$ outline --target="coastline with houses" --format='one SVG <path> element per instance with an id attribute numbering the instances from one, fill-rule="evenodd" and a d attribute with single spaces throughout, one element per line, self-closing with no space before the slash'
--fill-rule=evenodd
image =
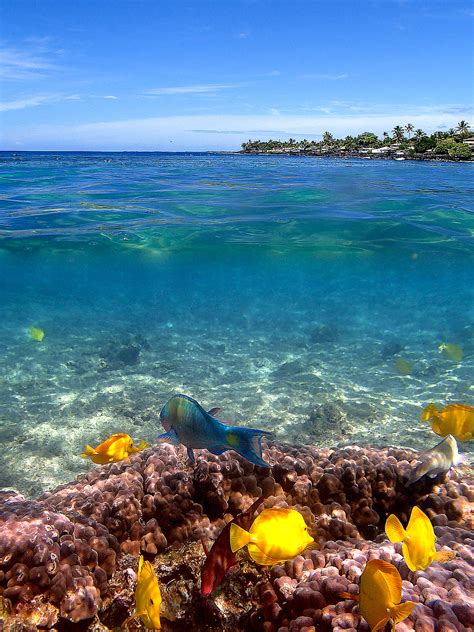
<path id="1" fill-rule="evenodd" d="M 321 156 L 345 158 L 356 158 L 406 160 L 473 161 L 474 139 L 467 121 L 460 121 L 456 128 L 435 132 L 429 135 L 420 129 L 414 130 L 414 125 L 396 126 L 391 133 L 384 132 L 382 138 L 371 132 L 364 132 L 357 136 L 347 136 L 342 139 L 335 138 L 330 132 L 325 132 L 320 141 L 303 139 L 299 141 L 292 138 L 285 141 L 277 140 L 250 140 L 242 145 L 241 153 L 247 154 Z"/>

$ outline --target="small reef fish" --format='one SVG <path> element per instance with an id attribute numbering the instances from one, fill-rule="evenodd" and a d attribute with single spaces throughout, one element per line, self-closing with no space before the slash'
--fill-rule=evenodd
<path id="1" fill-rule="evenodd" d="M 445 439 L 430 449 L 420 454 L 419 457 L 420 462 L 413 470 L 407 483 L 408 486 L 416 482 L 427 474 L 430 478 L 434 478 L 439 474 L 448 472 L 450 468 L 459 464 L 463 459 L 459 454 L 456 440 L 452 435 L 448 435 Z"/>
<path id="2" fill-rule="evenodd" d="M 466 441 L 471 440 L 474 436 L 474 407 L 463 404 L 450 404 L 438 411 L 434 403 L 430 403 L 423 411 L 421 417 L 421 421 L 426 421 L 430 422 L 432 428 L 435 433 L 443 437 L 449 434 L 453 435 L 458 441 Z"/>
<path id="3" fill-rule="evenodd" d="M 462 348 L 460 345 L 452 343 L 443 343 L 439 345 L 438 350 L 444 354 L 447 357 L 456 362 L 460 362 L 462 360 L 464 353 Z"/>
<path id="4" fill-rule="evenodd" d="M 396 367 L 399 374 L 403 376 L 407 376 L 411 374 L 413 371 L 413 364 L 410 362 L 402 358 L 397 358 L 396 363 Z"/>
<path id="5" fill-rule="evenodd" d="M 219 455 L 228 450 L 233 450 L 252 463 L 261 467 L 270 467 L 262 458 L 262 450 L 261 443 L 262 437 L 272 433 L 265 431 L 234 426 L 230 426 L 214 416 L 220 409 L 211 409 L 207 413 L 198 402 L 190 397 L 180 394 L 175 394 L 164 406 L 160 413 L 160 419 L 166 432 L 158 437 L 158 440 L 167 440 L 176 445 L 181 444 L 186 445 L 189 461 L 194 464 L 193 448 L 205 448 L 214 454 Z"/>
<path id="6" fill-rule="evenodd" d="M 392 630 L 395 631 L 396 624 L 409 616 L 416 604 L 410 600 L 401 604 L 402 586 L 402 579 L 396 567 L 385 561 L 377 559 L 368 560 L 360 579 L 359 595 L 353 595 L 346 592 L 341 593 L 341 597 L 358 601 L 361 616 L 368 622 L 372 632 L 383 630 L 388 621 L 392 618 Z"/>
<path id="7" fill-rule="evenodd" d="M 142 441 L 137 447 L 133 445 L 133 440 L 128 434 L 122 433 L 112 435 L 102 443 L 95 448 L 86 444 L 85 452 L 80 456 L 83 458 L 90 458 L 95 464 L 105 464 L 120 461 L 126 459 L 131 454 L 137 453 L 146 448 L 148 444 Z"/>
<path id="8" fill-rule="evenodd" d="M 168 619 L 174 620 L 171 614 L 164 611 L 159 583 L 151 563 L 143 560 L 143 556 L 140 556 L 135 594 L 135 605 L 136 613 L 124 621 L 121 627 L 125 627 L 132 619 L 140 618 L 143 624 L 147 629 L 160 630 L 161 626 L 160 615 Z"/>
<path id="9" fill-rule="evenodd" d="M 30 326 L 28 330 L 30 337 L 34 340 L 40 342 L 44 340 L 45 334 L 44 330 L 38 327 Z"/>
<path id="10" fill-rule="evenodd" d="M 399 519 L 393 514 L 389 516 L 386 522 L 385 529 L 387 535 L 392 543 L 402 542 L 402 550 L 405 561 L 408 567 L 412 571 L 426 569 L 433 561 L 444 562 L 453 559 L 456 555 L 454 551 L 447 552 L 441 551 L 436 553 L 435 544 L 436 539 L 431 522 L 426 514 L 416 506 L 414 505 L 406 530 L 403 527 Z"/>
<path id="11" fill-rule="evenodd" d="M 249 531 L 244 530 L 235 523 L 231 524 L 230 533 L 230 543 L 232 552 L 235 552 L 247 545 L 250 556 L 257 563 L 263 565 L 273 565 L 293 558 L 314 543 L 314 539 L 309 535 L 307 527 L 302 515 L 297 510 L 286 508 L 271 508 L 262 510 L 251 526 Z"/>
<path id="12" fill-rule="evenodd" d="M 230 545 L 230 532 L 232 524 L 236 524 L 244 529 L 249 529 L 252 522 L 254 513 L 263 500 L 263 496 L 254 502 L 248 509 L 237 516 L 225 526 L 213 544 L 209 552 L 203 541 L 203 547 L 206 554 L 206 558 L 201 571 L 201 595 L 208 596 L 219 586 L 227 572 L 236 564 L 237 560 L 235 553 L 232 552 Z"/>

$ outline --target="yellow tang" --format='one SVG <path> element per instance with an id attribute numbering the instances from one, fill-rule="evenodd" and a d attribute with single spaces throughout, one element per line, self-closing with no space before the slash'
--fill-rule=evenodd
<path id="1" fill-rule="evenodd" d="M 341 597 L 353 599 L 359 602 L 360 613 L 368 623 L 373 632 L 383 629 L 388 621 L 392 618 L 392 630 L 395 631 L 395 625 L 410 615 L 415 605 L 411 600 L 401 603 L 402 587 L 402 579 L 395 566 L 382 560 L 372 559 L 367 563 L 361 576 L 358 596 L 347 593 L 341 593 Z"/>
<path id="2" fill-rule="evenodd" d="M 30 326 L 28 330 L 30 337 L 34 340 L 40 342 L 44 339 L 45 334 L 44 330 L 38 327 Z"/>
<path id="3" fill-rule="evenodd" d="M 85 452 L 80 456 L 84 458 L 90 458 L 95 464 L 103 464 L 115 462 L 128 458 L 129 455 L 136 453 L 146 448 L 147 444 L 142 440 L 138 447 L 133 446 L 133 440 L 128 434 L 122 433 L 111 435 L 111 436 L 95 448 L 86 445 Z"/>
<path id="4" fill-rule="evenodd" d="M 439 351 L 443 353 L 447 357 L 456 362 L 461 362 L 463 355 L 463 350 L 461 346 L 457 344 L 451 343 L 443 343 L 438 346 Z"/>
<path id="5" fill-rule="evenodd" d="M 398 358 L 396 361 L 396 366 L 397 370 L 401 375 L 406 376 L 411 374 L 413 370 L 413 366 L 412 363 L 402 358 Z"/>
<path id="6" fill-rule="evenodd" d="M 468 441 L 474 437 L 474 407 L 464 404 L 450 404 L 438 411 L 434 403 L 430 403 L 423 411 L 421 417 L 421 421 L 429 421 L 434 432 L 440 436 L 444 437 L 450 434 L 454 436 L 460 441 Z"/>
<path id="7" fill-rule="evenodd" d="M 444 562 L 453 559 L 456 555 L 454 551 L 447 552 L 441 551 L 436 553 L 435 544 L 436 538 L 434 532 L 433 527 L 429 519 L 423 511 L 414 505 L 406 531 L 403 527 L 399 519 L 393 514 L 389 516 L 386 522 L 385 529 L 387 535 L 391 542 L 402 542 L 402 550 L 405 561 L 409 569 L 413 571 L 418 570 L 424 570 L 434 561 Z"/>
<path id="8" fill-rule="evenodd" d="M 264 565 L 273 565 L 293 558 L 315 541 L 308 533 L 307 526 L 302 516 L 298 511 L 287 508 L 270 508 L 262 511 L 252 524 L 248 532 L 234 523 L 231 524 L 230 537 L 231 549 L 233 553 L 247 545 L 250 556 L 256 563 Z"/>
<path id="9" fill-rule="evenodd" d="M 125 627 L 129 621 L 139 617 L 146 628 L 157 630 L 161 629 L 160 613 L 167 618 L 171 618 L 161 611 L 162 599 L 159 585 L 157 577 L 150 562 L 143 560 L 143 556 L 140 556 L 139 562 L 135 595 L 135 601 L 136 613 L 123 622 L 122 627 Z"/>

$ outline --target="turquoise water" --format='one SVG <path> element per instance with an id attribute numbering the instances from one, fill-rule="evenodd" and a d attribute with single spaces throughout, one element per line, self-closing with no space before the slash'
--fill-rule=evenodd
<path id="1" fill-rule="evenodd" d="M 396 445 L 425 449 L 440 441 L 427 425 L 419 423 L 420 410 L 429 402 L 473 404 L 474 339 L 474 189 L 471 164 L 324 159 L 319 158 L 197 154 L 4 153 L 0 155 L 2 189 L 0 219 L 1 370 L 0 375 L 0 487 L 13 487 L 32 496 L 70 478 L 91 466 L 79 457 L 86 443 L 94 445 L 116 431 L 152 442 L 162 430 L 158 419 L 161 406 L 175 392 L 187 393 L 207 407 L 221 405 L 223 416 L 238 423 L 273 431 L 281 441 L 303 441 L 322 446 L 352 444 Z M 465 354 L 459 363 L 443 356 L 437 348 L 443 341 L 461 345 Z M 41 327 L 46 334 L 42 343 L 30 339 L 29 326 Z M 411 372 L 404 376 L 396 361 L 407 360 Z"/>

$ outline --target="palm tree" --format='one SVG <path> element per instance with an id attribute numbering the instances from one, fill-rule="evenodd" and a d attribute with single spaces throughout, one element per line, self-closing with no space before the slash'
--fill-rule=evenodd
<path id="1" fill-rule="evenodd" d="M 405 139 L 405 137 L 403 133 L 403 129 L 404 128 L 399 125 L 397 125 L 392 129 L 393 137 L 397 142 L 398 143 L 402 143 Z"/>
<path id="2" fill-rule="evenodd" d="M 410 135 L 413 130 L 414 130 L 414 126 L 410 123 L 409 123 L 405 125 L 405 129 L 408 134 L 408 138 L 410 141 Z"/>
<path id="3" fill-rule="evenodd" d="M 330 145 L 331 144 L 334 142 L 334 139 L 331 133 L 326 131 L 323 135 L 322 138 L 323 143 L 326 144 Z"/>
<path id="4" fill-rule="evenodd" d="M 458 123 L 456 130 L 458 134 L 461 138 L 463 138 L 469 135 L 470 131 L 470 127 L 468 123 L 463 120 Z"/>
<path id="5" fill-rule="evenodd" d="M 420 128 L 416 130 L 415 129 L 414 139 L 416 140 L 420 140 L 426 136 L 425 132 Z"/>
<path id="6" fill-rule="evenodd" d="M 385 143 L 389 143 L 390 141 L 390 136 L 385 130 L 383 133 L 383 138 Z"/>

